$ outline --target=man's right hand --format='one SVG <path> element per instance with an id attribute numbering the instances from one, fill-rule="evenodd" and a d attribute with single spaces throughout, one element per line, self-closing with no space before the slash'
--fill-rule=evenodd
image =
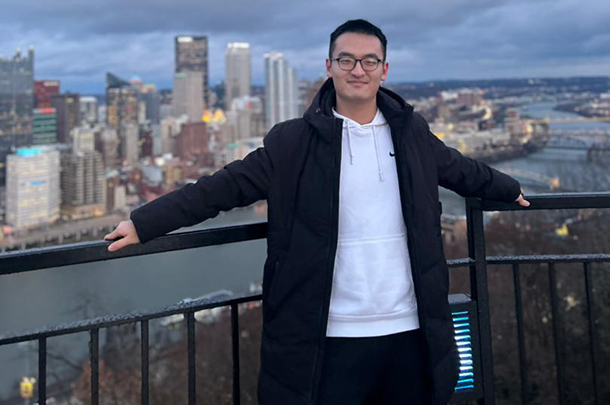
<path id="1" fill-rule="evenodd" d="M 114 243 L 110 244 L 108 248 L 110 252 L 116 251 L 124 247 L 132 244 L 136 244 L 140 243 L 140 241 L 134 225 L 130 219 L 125 221 L 121 221 L 113 231 L 105 236 L 103 240 L 110 241 L 114 241 Z"/>

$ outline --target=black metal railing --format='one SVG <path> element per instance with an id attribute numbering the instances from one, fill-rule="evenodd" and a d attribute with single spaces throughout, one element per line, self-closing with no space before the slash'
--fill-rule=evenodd
<path id="1" fill-rule="evenodd" d="M 610 262 L 610 254 L 549 255 L 493 257 L 487 257 L 485 251 L 485 230 L 483 218 L 483 211 L 550 210 L 573 209 L 610 208 L 610 193 L 598 193 L 556 194 L 540 195 L 528 198 L 531 203 L 531 207 L 523 208 L 516 204 L 510 204 L 478 199 L 466 199 L 468 245 L 470 264 L 470 283 L 472 300 L 477 301 L 483 389 L 482 401 L 486 404 L 495 404 L 495 395 L 491 328 L 489 291 L 487 278 L 488 274 L 487 266 L 496 265 L 512 265 L 515 294 L 515 305 L 518 339 L 519 362 L 521 385 L 521 400 L 523 404 L 531 403 L 527 390 L 527 359 L 524 343 L 523 301 L 521 295 L 520 266 L 524 264 L 548 264 L 549 290 L 552 313 L 551 319 L 553 328 L 556 374 L 559 405 L 566 405 L 564 352 L 567 344 L 562 338 L 561 318 L 559 314 L 555 265 L 559 263 L 582 263 L 584 272 L 587 303 L 587 318 L 589 330 L 591 364 L 594 390 L 594 404 L 601 405 L 599 392 L 598 373 L 595 361 L 596 353 L 596 332 L 592 314 L 592 298 L 590 267 L 592 262 Z"/>
<path id="2" fill-rule="evenodd" d="M 610 262 L 610 254 L 486 257 L 483 211 L 546 210 L 581 208 L 610 208 L 610 193 L 583 194 L 541 195 L 530 197 L 531 206 L 523 209 L 517 205 L 474 199 L 466 199 L 469 258 L 448 261 L 450 268 L 467 267 L 470 273 L 470 293 L 476 318 L 472 324 L 474 336 L 472 342 L 480 364 L 476 364 L 477 376 L 470 392 L 457 392 L 452 402 L 474 399 L 486 404 L 494 404 L 494 378 L 489 291 L 487 281 L 487 266 L 511 264 L 514 282 L 522 404 L 528 404 L 528 395 L 526 387 L 528 373 L 524 341 L 523 302 L 521 294 L 520 265 L 534 263 L 547 263 L 549 275 L 558 394 L 560 404 L 566 404 L 563 355 L 567 342 L 562 340 L 555 273 L 555 263 L 582 263 L 585 276 L 591 363 L 596 404 L 600 404 L 598 375 L 596 361 L 597 333 L 595 324 L 592 320 L 591 277 L 591 262 Z M 222 300 L 196 300 L 169 307 L 161 311 L 126 314 L 97 318 L 27 333 L 17 333 L 0 337 L 0 347 L 21 342 L 38 341 L 38 404 L 46 404 L 47 338 L 84 332 L 90 334 L 91 405 L 99 404 L 99 329 L 133 323 L 139 323 L 141 340 L 141 404 L 149 404 L 149 321 L 181 313 L 185 318 L 187 333 L 188 382 L 188 404 L 196 404 L 195 312 L 220 307 L 230 307 L 233 373 L 233 404 L 240 404 L 240 380 L 238 304 L 261 300 L 262 296 L 258 294 Z M 92 242 L 0 254 L 0 276 L 49 268 L 194 248 L 262 239 L 266 237 L 267 223 L 256 224 L 166 235 L 143 245 L 135 245 L 113 253 L 107 251 L 108 242 Z M 468 304 L 462 300 L 460 305 Z"/>

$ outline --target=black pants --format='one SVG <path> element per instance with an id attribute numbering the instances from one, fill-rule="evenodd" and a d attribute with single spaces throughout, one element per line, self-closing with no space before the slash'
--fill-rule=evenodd
<path id="1" fill-rule="evenodd" d="M 318 405 L 432 405 L 432 398 L 430 382 L 428 376 L 424 341 L 421 329 L 377 337 L 327 337 Z"/>

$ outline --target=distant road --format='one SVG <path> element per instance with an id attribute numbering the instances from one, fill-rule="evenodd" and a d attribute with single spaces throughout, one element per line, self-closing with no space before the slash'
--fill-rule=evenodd
<path id="1" fill-rule="evenodd" d="M 65 240 L 70 240 L 79 241 L 83 234 L 89 234 L 98 235 L 100 239 L 105 235 L 103 231 L 114 227 L 121 221 L 125 219 L 125 215 L 113 214 L 105 216 L 51 225 L 46 228 L 30 231 L 25 235 L 21 236 L 13 235 L 4 237 L 0 242 L 0 251 L 17 248 L 22 249 L 32 247 L 44 246 L 47 241 L 55 241 L 60 240 L 66 244 Z M 59 243 L 53 243 L 54 246 Z"/>

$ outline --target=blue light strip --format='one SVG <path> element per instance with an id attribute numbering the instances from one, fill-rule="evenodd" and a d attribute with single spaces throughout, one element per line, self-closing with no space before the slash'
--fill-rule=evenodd
<path id="1" fill-rule="evenodd" d="M 459 378 L 455 390 L 462 392 L 475 389 L 475 380 L 473 363 L 472 344 L 472 333 L 470 321 L 470 311 L 459 311 L 452 313 L 452 317 L 456 343 L 458 347 L 458 352 L 460 364 L 459 371 Z"/>

